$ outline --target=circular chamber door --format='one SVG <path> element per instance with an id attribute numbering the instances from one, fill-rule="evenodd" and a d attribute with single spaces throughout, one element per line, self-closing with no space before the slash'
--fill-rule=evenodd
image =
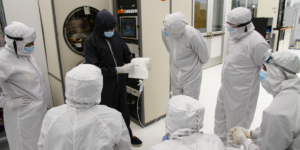
<path id="1" fill-rule="evenodd" d="M 97 9 L 90 7 L 89 6 L 89 10 L 85 11 L 83 7 L 79 7 L 71 12 L 67 17 L 64 23 L 63 30 L 64 38 L 66 43 L 71 50 L 76 53 L 80 55 L 84 55 L 84 51 L 83 49 L 85 40 L 90 33 L 94 31 L 95 23 L 95 18 L 98 11 Z"/>
<path id="2" fill-rule="evenodd" d="M 78 62 L 76 66 L 78 66 L 82 64 L 85 64 L 86 62 L 84 57 L 82 60 Z"/>

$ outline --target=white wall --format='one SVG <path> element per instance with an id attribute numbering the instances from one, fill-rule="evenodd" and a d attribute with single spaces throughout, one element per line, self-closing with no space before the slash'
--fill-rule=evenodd
<path id="1" fill-rule="evenodd" d="M 300 3 L 300 0 L 292 0 L 291 2 L 291 6 L 292 6 L 296 3 Z"/>
<path id="2" fill-rule="evenodd" d="M 49 104 L 52 108 L 53 105 L 48 74 L 47 62 L 46 61 L 45 51 L 43 37 L 41 23 L 39 10 L 38 1 L 36 0 L 3 0 L 3 5 L 7 23 L 8 26 L 12 21 L 18 21 L 23 23 L 30 27 L 35 27 L 36 31 L 37 38 L 35 42 L 35 51 L 33 55 L 35 58 L 44 75 L 47 91 L 48 89 L 48 96 Z"/>

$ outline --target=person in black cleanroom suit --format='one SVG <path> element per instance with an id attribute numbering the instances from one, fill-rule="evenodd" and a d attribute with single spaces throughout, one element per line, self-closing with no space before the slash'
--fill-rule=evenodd
<path id="1" fill-rule="evenodd" d="M 103 88 L 101 98 L 101 104 L 117 110 L 122 113 L 124 119 L 128 129 L 130 135 L 132 146 L 141 146 L 142 142 L 137 137 L 133 136 L 130 127 L 130 117 L 128 108 L 127 103 L 126 80 L 126 73 L 134 72 L 134 65 L 130 64 L 132 58 L 128 47 L 121 37 L 120 33 L 114 29 L 116 25 L 116 21 L 113 15 L 105 9 L 97 13 L 95 21 L 95 29 L 87 38 L 84 44 L 84 50 L 86 63 L 95 65 L 101 69 L 103 76 Z"/>

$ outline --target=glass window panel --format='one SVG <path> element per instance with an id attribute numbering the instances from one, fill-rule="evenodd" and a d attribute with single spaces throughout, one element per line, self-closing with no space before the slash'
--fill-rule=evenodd
<path id="1" fill-rule="evenodd" d="M 197 29 L 202 33 L 206 33 L 207 31 L 207 7 L 208 3 L 207 0 L 195 0 L 194 19 L 194 27 Z"/>
<path id="2" fill-rule="evenodd" d="M 218 31 L 222 31 L 223 25 L 223 16 L 224 4 L 224 0 L 214 0 L 213 13 L 213 23 L 212 30 L 213 32 Z"/>
<path id="3" fill-rule="evenodd" d="M 258 0 L 248 0 L 247 8 L 251 10 L 253 18 L 254 17 L 258 16 L 257 15 L 258 5 Z"/>
<path id="4" fill-rule="evenodd" d="M 239 7 L 246 7 L 246 0 L 232 0 L 232 9 Z"/>

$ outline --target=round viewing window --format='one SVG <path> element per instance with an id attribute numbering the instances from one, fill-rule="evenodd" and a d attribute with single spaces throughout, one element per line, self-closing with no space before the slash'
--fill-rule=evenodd
<path id="1" fill-rule="evenodd" d="M 94 31 L 95 23 L 95 18 L 98 11 L 97 9 L 91 7 L 87 8 L 85 12 L 84 7 L 79 7 L 71 12 L 67 17 L 64 23 L 63 30 L 64 38 L 66 43 L 71 50 L 76 53 L 80 55 L 84 55 L 84 53 L 83 49 L 85 40 L 90 33 Z"/>

